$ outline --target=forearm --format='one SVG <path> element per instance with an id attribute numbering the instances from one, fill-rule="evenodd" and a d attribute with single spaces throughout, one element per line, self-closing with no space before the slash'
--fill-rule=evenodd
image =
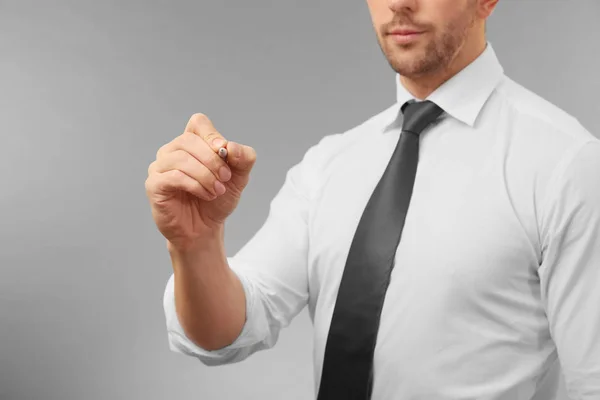
<path id="1" fill-rule="evenodd" d="M 244 325 L 246 314 L 244 289 L 236 274 L 229 267 L 224 247 L 223 234 L 222 230 L 205 239 L 201 245 L 193 249 L 179 250 L 168 245 L 174 272 L 175 304 L 178 319 L 187 336 L 199 346 L 207 350 L 215 350 L 226 346 L 233 342 L 239 335 Z"/>

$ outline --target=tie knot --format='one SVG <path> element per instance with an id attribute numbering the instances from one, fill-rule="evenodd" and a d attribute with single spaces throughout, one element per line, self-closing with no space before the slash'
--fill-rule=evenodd
<path id="1" fill-rule="evenodd" d="M 414 100 L 409 100 L 400 108 L 404 116 L 402 130 L 410 132 L 414 134 L 419 135 L 424 129 L 441 115 L 443 111 L 438 105 L 429 100 L 418 102 Z"/>

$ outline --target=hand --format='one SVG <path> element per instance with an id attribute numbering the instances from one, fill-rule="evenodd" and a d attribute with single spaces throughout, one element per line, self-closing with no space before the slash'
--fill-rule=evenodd
<path id="1" fill-rule="evenodd" d="M 145 184 L 146 192 L 150 202 L 153 218 L 159 230 L 172 246 L 181 249 L 195 246 L 205 237 L 219 231 L 223 226 L 226 219 L 236 208 L 242 192 L 248 183 L 251 170 L 256 160 L 256 151 L 251 147 L 228 141 L 217 131 L 209 119 L 204 114 L 195 114 L 190 119 L 183 134 L 163 146 L 158 150 L 155 161 L 150 164 Z M 218 149 L 224 146 L 228 152 L 226 160 L 218 155 Z"/>

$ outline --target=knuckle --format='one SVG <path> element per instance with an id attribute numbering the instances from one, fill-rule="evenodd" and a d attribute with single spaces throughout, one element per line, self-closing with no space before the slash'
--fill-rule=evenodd
<path id="1" fill-rule="evenodd" d="M 145 184 L 145 189 L 146 193 L 149 197 L 156 192 L 157 192 L 158 185 L 158 181 L 156 176 L 150 176 L 146 179 Z"/>
<path id="2" fill-rule="evenodd" d="M 219 132 L 213 131 L 214 132 L 209 132 L 205 137 L 204 139 L 207 144 L 212 148 L 216 145 L 214 142 L 217 138 L 225 142 L 225 140 L 221 134 Z"/>
<path id="3" fill-rule="evenodd" d="M 189 153 L 188 154 L 185 150 L 179 149 L 174 152 L 175 162 L 179 165 L 185 165 L 189 163 L 190 162 L 190 158 Z"/>
<path id="4" fill-rule="evenodd" d="M 149 164 L 147 172 L 149 177 L 151 175 L 152 175 L 156 168 L 156 161 L 154 161 Z"/>
<path id="5" fill-rule="evenodd" d="M 180 170 L 175 169 L 168 172 L 165 177 L 165 182 L 168 186 L 172 188 L 179 189 L 185 188 L 187 181 L 185 173 Z"/>
<path id="6" fill-rule="evenodd" d="M 185 147 L 184 148 L 192 143 L 193 143 L 194 138 L 195 134 L 194 133 L 189 131 L 186 131 L 178 137 L 177 140 L 181 147 Z"/>
<path id="7" fill-rule="evenodd" d="M 186 175 L 182 171 L 178 169 L 174 169 L 169 172 L 169 179 L 173 181 L 175 183 L 182 184 L 186 179 Z"/>
<path id="8" fill-rule="evenodd" d="M 207 116 L 205 114 L 201 113 L 194 113 L 191 117 L 189 122 L 201 124 L 204 123 L 209 122 L 209 120 Z"/>
<path id="9" fill-rule="evenodd" d="M 169 142 L 165 143 L 161 146 L 160 146 L 155 155 L 156 159 L 158 159 L 165 156 L 171 149 L 172 151 L 173 143 L 175 142 L 175 138 Z"/>
<path id="10" fill-rule="evenodd" d="M 144 186 L 147 193 L 151 191 L 152 181 L 151 176 L 147 177 L 144 183 Z"/>
<path id="11" fill-rule="evenodd" d="M 155 157 L 157 159 L 161 158 L 164 153 L 165 153 L 167 144 L 166 146 L 166 144 L 162 146 L 157 150 Z"/>

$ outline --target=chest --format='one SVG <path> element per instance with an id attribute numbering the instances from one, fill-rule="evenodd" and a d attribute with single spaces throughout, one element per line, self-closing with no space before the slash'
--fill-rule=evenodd
<path id="1" fill-rule="evenodd" d="M 482 295 L 529 284 L 534 280 L 537 255 L 531 240 L 533 234 L 528 227 L 533 226 L 534 210 L 528 204 L 528 191 L 511 192 L 506 182 L 515 178 L 506 176 L 501 157 L 479 153 L 463 156 L 452 153 L 452 149 L 437 153 L 430 145 L 429 151 L 422 147 L 413 192 L 400 243 L 396 251 L 395 264 L 389 290 L 405 293 L 416 288 L 437 287 L 443 302 L 443 293 L 467 289 Z M 324 181 L 322 190 L 311 211 L 310 226 L 309 284 L 310 288 L 309 309 L 312 315 L 328 315 L 332 312 L 341 278 L 353 237 L 364 209 L 376 185 L 383 174 L 393 150 L 393 145 L 381 151 L 377 157 L 367 155 L 358 148 L 330 171 Z"/>

